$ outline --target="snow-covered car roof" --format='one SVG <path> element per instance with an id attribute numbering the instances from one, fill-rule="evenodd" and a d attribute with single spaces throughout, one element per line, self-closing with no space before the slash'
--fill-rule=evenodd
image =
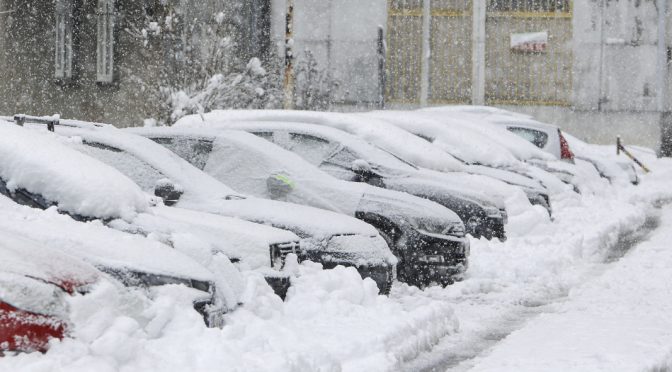
<path id="1" fill-rule="evenodd" d="M 209 130 L 205 128 L 172 128 L 134 128 L 129 130 L 136 133 L 169 137 L 179 135 L 197 138 L 208 138 L 220 146 L 232 147 L 232 151 L 228 151 L 227 155 L 239 157 L 220 162 L 216 166 L 236 166 L 237 170 L 227 168 L 226 173 L 243 173 L 238 169 L 242 169 L 250 176 L 239 180 L 247 190 L 255 190 L 252 194 L 259 195 L 264 193 L 266 178 L 259 176 L 286 172 L 299 189 L 303 183 L 307 183 L 310 194 L 301 196 L 323 200 L 316 204 L 324 203 L 326 209 L 341 211 L 353 215 L 360 201 L 361 195 L 376 195 L 398 205 L 400 209 L 412 205 L 428 215 L 447 221 L 460 220 L 453 212 L 435 203 L 405 193 L 377 188 L 367 184 L 342 181 L 331 176 L 299 156 L 263 139 L 249 133 L 235 130 Z"/>
<path id="2" fill-rule="evenodd" d="M 465 127 L 447 127 L 434 118 L 411 111 L 374 111 L 368 113 L 358 114 L 367 117 L 374 117 L 387 124 L 392 124 L 429 140 L 436 146 L 468 163 L 485 164 L 495 166 L 518 165 L 519 161 L 510 151 L 473 128 Z M 419 163 L 417 164 L 428 168 L 429 164 Z"/>
<path id="3" fill-rule="evenodd" d="M 433 169 L 448 171 L 463 170 L 462 163 L 445 152 L 432 146 L 420 138 L 398 128 L 391 128 L 373 118 L 363 119 L 359 117 L 347 114 L 328 112 L 300 111 L 268 110 L 217 110 L 201 115 L 190 115 L 179 120 L 174 126 L 200 126 L 214 124 L 229 121 L 265 121 L 313 124 L 339 129 L 355 135 L 387 151 L 393 152 L 407 161 L 413 163 L 431 163 Z"/>
<path id="4" fill-rule="evenodd" d="M 444 106 L 427 107 L 422 109 L 422 111 L 433 112 L 446 112 L 461 113 L 483 117 L 487 117 L 493 115 L 500 115 L 521 118 L 521 119 L 528 118 L 533 118 L 529 115 L 515 112 L 491 106 L 473 105 L 446 105 Z"/>
<path id="5" fill-rule="evenodd" d="M 23 189 L 40 195 L 49 201 L 58 201 L 59 210 L 73 214 L 90 217 L 105 218 L 131 218 L 138 212 L 146 211 L 149 207 L 149 197 L 129 179 L 115 169 L 96 160 L 84 156 L 58 141 L 56 136 L 46 131 L 34 131 L 19 127 L 10 122 L 0 121 L 0 177 L 7 182 L 7 186 L 10 190 Z"/>
<path id="6" fill-rule="evenodd" d="M 44 211 L 19 205 L 4 196 L 0 196 L 0 231 L 30 238 L 50 248 L 84 260 L 92 265 L 125 271 L 144 272 L 181 278 L 209 281 L 214 277 L 208 270 L 188 257 L 161 243 L 138 235 L 129 234 L 105 227 L 98 221 L 84 223 L 78 222 L 51 209 Z"/>
<path id="7" fill-rule="evenodd" d="M 420 115 L 424 115 L 452 128 L 472 128 L 483 136 L 488 138 L 509 150 L 516 158 L 523 161 L 536 159 L 543 160 L 554 160 L 553 156 L 543 151 L 524 139 L 506 130 L 506 128 L 492 124 L 482 117 L 459 111 L 443 110 L 428 110 L 422 109 L 415 111 Z"/>

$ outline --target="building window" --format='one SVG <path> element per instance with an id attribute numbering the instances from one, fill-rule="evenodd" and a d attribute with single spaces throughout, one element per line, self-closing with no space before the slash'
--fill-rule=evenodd
<path id="1" fill-rule="evenodd" d="M 73 4 L 72 0 L 57 0 L 55 5 L 56 31 L 55 60 L 55 78 L 60 81 L 68 81 L 72 79 L 73 75 Z"/>
<path id="2" fill-rule="evenodd" d="M 488 10 L 492 11 L 513 12 L 564 12 L 568 13 L 571 11 L 570 0 L 488 0 Z"/>
<path id="3" fill-rule="evenodd" d="M 114 47 L 115 7 L 114 0 L 98 0 L 97 12 L 97 82 L 106 84 L 114 82 Z"/>

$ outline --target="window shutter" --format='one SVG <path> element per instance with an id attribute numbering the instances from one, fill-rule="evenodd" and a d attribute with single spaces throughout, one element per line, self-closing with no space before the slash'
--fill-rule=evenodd
<path id="1" fill-rule="evenodd" d="M 112 83 L 114 80 L 114 37 L 115 13 L 114 0 L 98 0 L 97 13 L 97 82 L 102 83 Z"/>
<path id="2" fill-rule="evenodd" d="M 55 70 L 55 78 L 62 81 L 66 81 L 72 79 L 73 63 L 73 7 L 72 0 L 57 0 L 55 10 L 56 21 Z"/>

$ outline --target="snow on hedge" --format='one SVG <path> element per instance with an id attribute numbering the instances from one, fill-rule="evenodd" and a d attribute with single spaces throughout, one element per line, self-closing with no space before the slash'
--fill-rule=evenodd
<path id="1" fill-rule="evenodd" d="M 130 180 L 111 167 L 79 153 L 58 142 L 54 136 L 46 131 L 29 130 L 17 126 L 10 122 L 0 121 L 0 177 L 5 181 L 10 190 L 23 189 L 40 195 L 51 202 L 57 202 L 59 210 L 84 216 L 103 218 L 131 218 L 138 212 L 148 209 L 148 197 Z"/>

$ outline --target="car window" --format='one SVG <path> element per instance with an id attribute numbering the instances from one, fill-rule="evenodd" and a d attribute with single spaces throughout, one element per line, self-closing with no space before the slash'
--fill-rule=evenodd
<path id="1" fill-rule="evenodd" d="M 152 166 L 131 154 L 117 148 L 94 142 L 85 141 L 84 146 L 80 146 L 78 150 L 107 164 L 115 168 L 138 184 L 144 191 L 153 191 L 158 181 L 166 177 Z"/>
<path id="2" fill-rule="evenodd" d="M 170 138 L 160 137 L 162 138 L 149 138 L 153 141 L 167 148 L 173 152 L 202 171 L 206 165 L 213 148 L 213 141 L 205 139 L 184 137 Z"/>
<path id="3" fill-rule="evenodd" d="M 289 147 L 285 147 L 289 150 L 293 152 L 312 164 L 317 165 L 321 164 L 333 151 L 335 146 L 330 142 L 324 139 L 315 136 L 297 133 L 290 133 L 288 139 L 289 143 Z"/>
<path id="4" fill-rule="evenodd" d="M 542 131 L 532 129 L 528 128 L 516 127 L 508 127 L 508 130 L 514 133 L 532 143 L 536 146 L 543 149 L 548 142 L 548 135 Z"/>
<path id="5" fill-rule="evenodd" d="M 272 142 L 273 142 L 273 133 L 271 132 L 250 132 L 254 135 L 269 141 Z"/>
<path id="6" fill-rule="evenodd" d="M 41 196 L 27 191 L 23 189 L 19 189 L 12 191 L 8 189 L 5 181 L 0 178 L 0 194 L 5 196 L 11 199 L 16 203 L 34 208 L 45 209 L 55 204 L 46 200 Z"/>

